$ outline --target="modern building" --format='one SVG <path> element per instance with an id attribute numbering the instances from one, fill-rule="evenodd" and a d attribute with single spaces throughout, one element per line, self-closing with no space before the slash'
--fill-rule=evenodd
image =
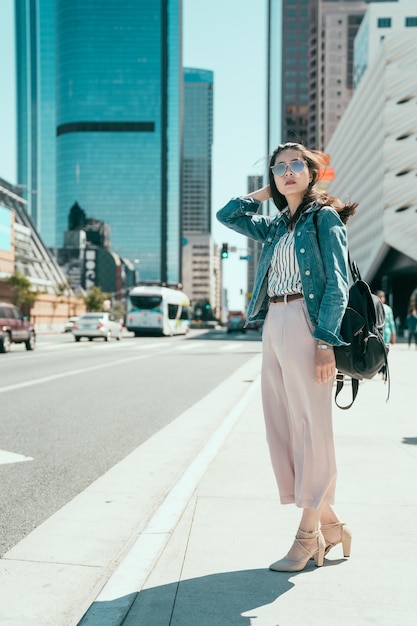
<path id="1" fill-rule="evenodd" d="M 18 188 L 27 202 L 27 211 L 46 245 L 51 246 L 56 245 L 56 93 L 56 66 L 55 45 L 56 39 L 55 16 L 55 0 L 15 0 L 17 119 L 17 174 Z"/>
<path id="2" fill-rule="evenodd" d="M 353 55 L 355 37 L 367 7 L 367 3 L 361 0 L 347 0 L 336 2 L 325 1 L 311 3 L 310 20 L 309 78 L 309 89 L 307 123 L 307 146 L 321 150 L 327 145 L 345 110 L 350 101 L 353 91 Z"/>
<path id="3" fill-rule="evenodd" d="M 410 297 L 417 285 L 417 204 L 416 187 L 417 165 L 417 84 L 415 79 L 417 68 L 417 29 L 406 25 L 412 17 L 417 27 L 417 4 L 408 3 L 402 32 L 380 39 L 378 48 L 362 77 L 349 105 L 326 149 L 330 153 L 336 179 L 329 186 L 330 193 L 345 199 L 349 197 L 360 204 L 357 211 L 348 224 L 348 232 L 351 257 L 357 261 L 362 274 L 374 290 L 382 288 L 388 295 L 396 317 L 405 318 Z M 385 18 L 394 19 L 402 4 L 386 3 L 384 9 Z M 370 31 L 379 28 L 378 16 L 375 22 L 367 20 Z"/>
<path id="4" fill-rule="evenodd" d="M 267 103 L 267 146 L 269 154 L 281 142 L 291 141 L 304 143 L 313 148 L 325 143 L 323 135 L 332 133 L 338 121 L 338 114 L 347 104 L 351 87 L 353 37 L 358 27 L 360 19 L 358 4 L 367 5 L 371 0 L 360 3 L 356 0 L 268 0 Z M 323 116 L 327 97 L 329 101 L 326 120 Z M 386 0 L 374 0 L 375 4 Z M 339 18 L 344 23 L 338 24 Z"/>
<path id="5" fill-rule="evenodd" d="M 51 294 L 56 294 L 61 286 L 67 283 L 66 278 L 60 269 L 56 261 L 42 240 L 26 210 L 26 202 L 22 197 L 19 189 L 0 178 L 0 280 L 5 280 L 17 272 L 29 280 L 34 291 Z"/>
<path id="6" fill-rule="evenodd" d="M 262 244 L 250 238 L 247 238 L 247 287 L 245 297 L 246 308 L 247 307 L 252 296 L 252 291 L 259 259 L 262 249 Z M 263 187 L 263 176 L 259 175 L 251 175 L 247 177 L 247 193 L 251 193 Z"/>
<path id="7" fill-rule="evenodd" d="M 111 233 L 108 225 L 93 218 L 88 218 L 82 208 L 76 203 L 71 209 L 68 221 L 68 229 L 64 234 L 64 246 L 54 251 L 60 267 L 64 272 L 73 288 L 87 291 L 92 287 L 99 287 L 105 292 L 111 294 L 114 299 L 123 300 L 128 290 L 137 283 L 137 273 L 134 263 L 121 257 L 111 249 Z"/>
<path id="8" fill-rule="evenodd" d="M 309 0 L 268 0 L 267 17 L 268 22 L 267 81 L 267 138 L 268 154 L 280 143 L 287 141 L 305 142 L 307 137 L 308 75 L 309 15 Z"/>
<path id="9" fill-rule="evenodd" d="M 182 174 L 181 197 L 182 229 L 184 233 L 209 233 L 211 229 L 211 190 L 212 168 L 213 120 L 213 72 L 208 70 L 189 68 L 184 68 L 184 109 Z"/>
<path id="10" fill-rule="evenodd" d="M 213 72 L 205 69 L 184 68 L 184 109 L 183 132 L 183 153 L 181 187 L 182 255 L 182 285 L 195 309 L 207 308 L 214 315 L 219 315 L 221 304 L 220 297 L 221 293 L 220 286 L 221 282 L 220 263 L 217 246 L 213 242 L 211 235 L 211 194 L 213 127 Z"/>
<path id="11" fill-rule="evenodd" d="M 222 305 L 221 300 L 221 286 L 222 282 L 220 252 L 209 233 L 191 234 L 183 248 L 183 290 L 188 296 L 195 312 L 199 309 L 207 307 L 210 312 L 209 317 L 220 317 Z"/>
<path id="12" fill-rule="evenodd" d="M 362 23 L 354 43 L 354 87 L 356 88 L 373 60 L 378 54 L 382 42 L 386 39 L 396 34 L 405 33 L 409 32 L 417 27 L 417 9 L 415 0 L 399 0 L 395 1 L 387 1 L 383 4 L 379 3 L 373 3 L 369 5 Z"/>
<path id="13" fill-rule="evenodd" d="M 111 227 L 113 250 L 123 258 L 140 260 L 141 279 L 173 283 L 181 279 L 180 186 L 182 98 L 181 36 L 181 0 L 124 0 L 122 8 L 119 0 L 108 0 L 100 5 L 94 0 L 17 0 L 17 10 L 19 107 L 19 182 L 31 198 L 31 212 L 49 246 L 62 246 L 69 211 L 76 201 L 88 212 Z M 42 218 L 45 181 L 49 181 L 53 216 Z M 50 115 L 44 107 L 45 102 L 50 106 Z"/>

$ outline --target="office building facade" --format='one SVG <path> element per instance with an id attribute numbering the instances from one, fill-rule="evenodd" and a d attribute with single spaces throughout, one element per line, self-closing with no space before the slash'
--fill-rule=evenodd
<path id="1" fill-rule="evenodd" d="M 213 71 L 195 68 L 184 68 L 184 110 L 183 133 L 183 153 L 181 187 L 182 256 L 182 281 L 184 290 L 197 310 L 210 311 L 209 316 L 218 314 L 220 310 L 219 286 L 221 278 L 220 273 L 220 259 L 216 257 L 217 246 L 214 245 L 211 234 L 211 199 L 213 120 Z"/>
<path id="2" fill-rule="evenodd" d="M 184 68 L 184 112 L 182 182 L 181 199 L 182 225 L 183 231 L 189 233 L 208 233 L 211 229 L 211 187 L 212 165 L 213 123 L 213 72 L 208 70 L 189 68 Z"/>
<path id="3" fill-rule="evenodd" d="M 268 154 L 280 143 L 288 141 L 305 143 L 307 134 L 308 74 L 309 0 L 268 0 L 267 18 L 268 22 L 267 83 L 267 134 Z"/>
<path id="4" fill-rule="evenodd" d="M 17 52 L 23 59 L 24 43 L 31 45 L 39 60 L 33 73 L 33 57 L 27 67 L 20 63 L 19 82 L 29 84 L 29 74 L 35 82 L 44 74 L 48 76 L 48 84 L 55 95 L 51 125 L 55 139 L 54 179 L 56 183 L 54 234 L 47 239 L 48 245 L 61 246 L 71 207 L 77 202 L 84 207 L 89 216 L 109 224 L 112 235 L 112 248 L 118 255 L 140 263 L 141 280 L 177 283 L 181 277 L 180 238 L 180 184 L 182 93 L 181 42 L 181 0 L 125 0 L 122 8 L 118 0 L 108 0 L 98 6 L 96 0 L 32 0 L 22 5 L 22 16 L 17 22 L 21 45 Z M 54 49 L 45 61 L 39 36 L 28 41 L 27 31 L 42 32 L 44 12 L 48 6 L 53 17 L 47 28 L 53 31 Z M 27 138 L 33 133 L 33 119 L 22 105 L 21 114 Z M 38 117 L 44 93 L 41 87 L 34 104 Z M 19 144 L 19 162 L 27 158 L 23 139 Z M 43 177 L 42 162 L 37 164 L 37 190 Z M 45 147 L 39 134 L 36 154 L 44 154 Z M 48 74 L 51 55 L 55 69 Z M 41 223 L 42 236 L 47 225 Z"/>
<path id="5" fill-rule="evenodd" d="M 327 148 L 332 156 L 332 164 L 335 169 L 335 180 L 330 183 L 329 192 L 342 198 L 350 198 L 360 204 L 357 211 L 348 224 L 350 255 L 357 261 L 362 274 L 374 290 L 382 288 L 387 293 L 395 314 L 404 320 L 410 297 L 417 285 L 417 223 L 415 218 L 417 207 L 415 184 L 417 173 L 417 132 L 415 113 L 417 102 L 417 88 L 415 79 L 417 50 L 417 27 L 381 40 L 377 53 L 360 82 L 344 115 Z M 413 17 L 417 18 L 416 6 Z"/>
<path id="6" fill-rule="evenodd" d="M 55 0 L 15 0 L 17 124 L 17 186 L 26 201 L 27 210 L 46 245 L 51 246 L 56 245 L 56 177 L 55 173 L 56 159 L 56 101 L 55 90 L 56 86 L 55 59 Z"/>
<path id="7" fill-rule="evenodd" d="M 248 306 L 252 295 L 252 291 L 255 279 L 256 271 L 262 249 L 262 245 L 261 243 L 250 238 L 247 238 L 247 285 L 245 297 L 246 308 Z M 251 175 L 247 177 L 247 193 L 251 193 L 263 187 L 263 176 L 259 175 Z"/>
<path id="8" fill-rule="evenodd" d="M 336 2 L 315 2 L 311 3 L 310 18 L 309 77 L 309 89 L 307 123 L 307 145 L 323 151 L 330 140 L 352 96 L 353 90 L 353 61 L 354 40 L 368 5 L 362 0 L 347 0 Z"/>
<path id="9" fill-rule="evenodd" d="M 279 143 L 288 141 L 305 143 L 313 149 L 325 144 L 324 133 L 331 134 L 339 121 L 338 112 L 346 107 L 350 94 L 353 38 L 360 22 L 360 10 L 355 9 L 358 4 L 368 5 L 370 0 L 360 3 L 356 0 L 268 0 L 267 107 L 267 145 L 269 154 Z M 349 15 L 342 27 L 334 16 L 339 12 Z M 325 129 L 319 127 L 324 125 L 323 117 L 326 113 Z M 337 87 L 343 83 L 347 86 L 343 89 Z M 326 97 L 330 99 L 326 110 Z M 335 105 L 335 115 L 330 113 Z M 334 94 L 329 93 L 329 89 L 335 90 Z"/>

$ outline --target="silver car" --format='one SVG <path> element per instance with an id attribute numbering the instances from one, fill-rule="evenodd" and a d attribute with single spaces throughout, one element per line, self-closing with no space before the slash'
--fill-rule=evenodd
<path id="1" fill-rule="evenodd" d="M 79 342 L 83 337 L 88 338 L 90 342 L 95 338 L 100 337 L 107 341 L 112 338 L 119 340 L 122 338 L 123 329 L 121 323 L 115 319 L 111 313 L 107 312 L 90 312 L 80 316 L 73 326 L 72 331 L 76 342 Z"/>

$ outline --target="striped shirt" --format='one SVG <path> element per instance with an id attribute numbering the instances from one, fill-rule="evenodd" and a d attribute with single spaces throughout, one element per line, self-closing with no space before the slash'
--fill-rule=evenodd
<path id="1" fill-rule="evenodd" d="M 275 247 L 268 275 L 268 296 L 272 297 L 276 295 L 281 295 L 297 293 L 303 293 L 300 272 L 296 256 L 294 242 L 294 230 L 291 230 L 279 240 Z"/>

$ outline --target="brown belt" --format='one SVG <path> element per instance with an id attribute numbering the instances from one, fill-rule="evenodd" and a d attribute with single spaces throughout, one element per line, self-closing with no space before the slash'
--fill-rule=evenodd
<path id="1" fill-rule="evenodd" d="M 285 303 L 290 301 L 300 299 L 304 297 L 303 294 L 297 293 L 295 294 L 291 294 L 279 295 L 271 297 L 270 300 L 271 303 L 280 303 L 285 302 Z"/>

